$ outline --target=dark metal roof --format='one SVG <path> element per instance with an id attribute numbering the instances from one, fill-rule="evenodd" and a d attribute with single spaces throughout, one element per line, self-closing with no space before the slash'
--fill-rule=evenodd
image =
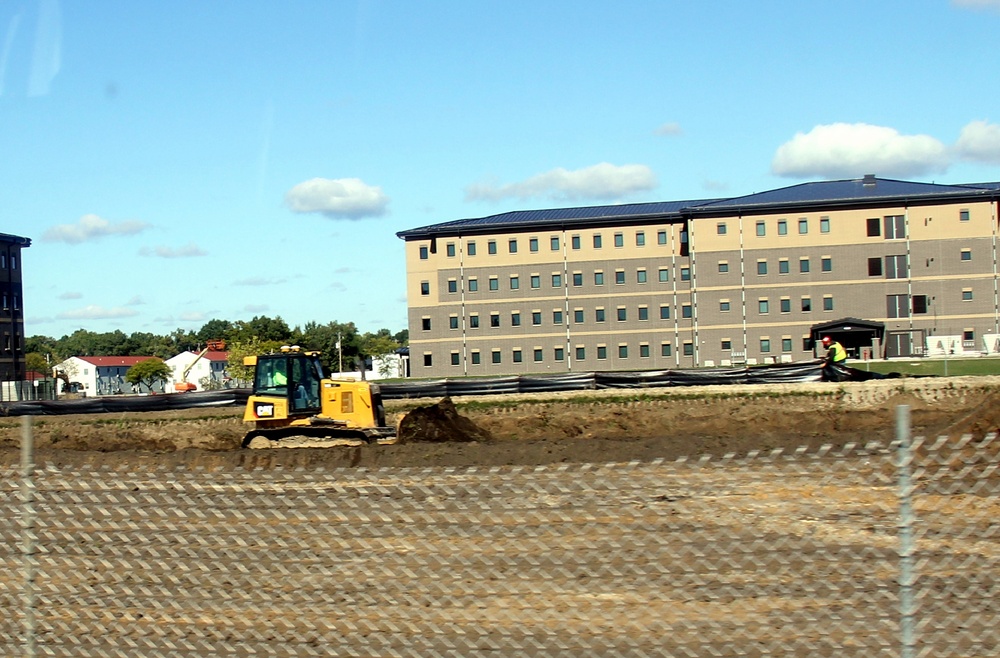
<path id="1" fill-rule="evenodd" d="M 733 198 L 674 201 L 571 208 L 514 211 L 485 217 L 456 220 L 398 232 L 397 236 L 404 239 L 428 238 L 437 236 L 485 233 L 499 230 L 557 227 L 577 228 L 646 221 L 654 218 L 658 221 L 670 222 L 693 218 L 738 213 L 774 212 L 819 207 L 830 208 L 869 205 L 889 205 L 965 199 L 997 199 L 1000 183 L 944 185 L 877 178 L 869 174 L 863 178 L 832 181 L 811 182 Z"/>
<path id="2" fill-rule="evenodd" d="M 0 233 L 0 242 L 5 242 L 17 244 L 23 247 L 31 247 L 31 239 L 29 238 L 8 234 Z"/>

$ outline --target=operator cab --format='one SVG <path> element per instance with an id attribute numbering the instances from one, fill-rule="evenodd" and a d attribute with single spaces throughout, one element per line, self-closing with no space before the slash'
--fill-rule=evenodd
<path id="1" fill-rule="evenodd" d="M 320 383 L 323 377 L 322 365 L 315 353 L 302 351 L 297 347 L 283 347 L 280 353 L 256 356 L 256 365 L 253 396 L 277 397 L 287 399 L 290 412 L 317 412 L 320 408 Z"/>

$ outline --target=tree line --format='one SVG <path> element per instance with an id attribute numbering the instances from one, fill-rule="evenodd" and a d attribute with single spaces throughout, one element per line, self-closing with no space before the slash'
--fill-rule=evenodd
<path id="1" fill-rule="evenodd" d="M 150 356 L 166 359 L 185 351 L 201 352 L 211 340 L 224 340 L 231 355 L 267 353 L 284 345 L 298 345 L 304 349 L 319 351 L 324 366 L 330 371 L 339 371 L 341 362 L 345 370 L 353 370 L 368 357 L 382 357 L 408 344 L 408 329 L 394 333 L 384 328 L 374 332 L 360 332 L 353 322 L 342 323 L 334 321 L 323 324 L 312 322 L 292 328 L 280 317 L 257 316 L 248 321 L 209 320 L 198 331 L 178 329 L 164 336 L 142 331 L 126 334 L 119 330 L 100 333 L 81 329 L 57 339 L 41 335 L 28 336 L 25 346 L 27 370 L 48 373 L 53 366 L 72 356 Z"/>

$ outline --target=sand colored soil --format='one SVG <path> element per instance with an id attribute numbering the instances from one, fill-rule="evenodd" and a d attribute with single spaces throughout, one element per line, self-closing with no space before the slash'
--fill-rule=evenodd
<path id="1" fill-rule="evenodd" d="M 493 437 L 485 442 L 413 442 L 391 445 L 283 450 L 244 450 L 238 446 L 249 426 L 241 421 L 242 409 L 230 407 L 165 412 L 34 417 L 31 421 L 39 466 L 124 468 L 161 466 L 212 469 L 294 467 L 314 468 L 404 466 L 537 465 L 564 462 L 618 462 L 765 450 L 892 440 L 897 405 L 910 405 L 914 436 L 979 435 L 1000 429 L 1000 377 L 900 379 L 838 384 L 797 384 L 599 391 L 453 399 L 459 412 Z M 18 464 L 20 457 L 21 418 L 0 419 L 0 465 Z M 390 401 L 386 409 L 393 423 L 417 405 L 433 404 L 438 400 Z"/>

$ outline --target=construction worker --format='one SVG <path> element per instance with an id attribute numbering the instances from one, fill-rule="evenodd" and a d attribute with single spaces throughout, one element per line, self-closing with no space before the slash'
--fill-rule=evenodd
<path id="1" fill-rule="evenodd" d="M 824 336 L 821 341 L 823 346 L 827 349 L 827 353 L 824 364 L 827 365 L 846 365 L 847 355 L 846 349 L 837 341 L 828 336 Z"/>

